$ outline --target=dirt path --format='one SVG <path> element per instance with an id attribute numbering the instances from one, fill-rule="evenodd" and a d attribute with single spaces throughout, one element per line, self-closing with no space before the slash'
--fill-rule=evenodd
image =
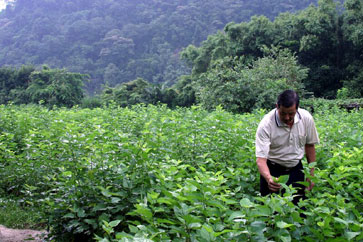
<path id="1" fill-rule="evenodd" d="M 46 232 L 44 231 L 27 230 L 11 229 L 7 228 L 1 225 L 0 226 L 0 242 L 19 242 L 30 241 L 41 242 L 42 240 L 42 235 Z"/>

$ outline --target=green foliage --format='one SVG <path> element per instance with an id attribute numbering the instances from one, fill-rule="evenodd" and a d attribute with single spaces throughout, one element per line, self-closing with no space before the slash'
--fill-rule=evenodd
<path id="1" fill-rule="evenodd" d="M 68 1 L 54 0 L 46 0 L 30 1 L 16 0 L 13 5 L 0 13 L 0 66 L 7 65 L 17 66 L 23 64 L 31 63 L 37 66 L 46 64 L 54 68 L 65 68 L 73 72 L 90 74 L 92 82 L 86 85 L 87 90 L 91 93 L 99 91 L 104 84 L 113 87 L 119 84 L 134 80 L 140 77 L 152 83 L 176 82 L 179 76 L 188 74 L 189 70 L 179 58 L 179 52 L 189 44 L 198 45 L 210 35 L 222 30 L 225 25 L 230 22 L 248 21 L 250 17 L 257 14 L 264 15 L 271 19 L 275 17 L 280 12 L 295 12 L 318 0 L 289 1 L 273 0 L 260 0 L 252 2 L 248 0 L 217 0 L 203 1 L 193 0 L 161 1 L 139 0 L 135 1 L 119 0 L 91 0 L 87 1 L 81 0 Z"/>
<path id="2" fill-rule="evenodd" d="M 238 58 L 232 59 L 227 57 L 213 62 L 210 71 L 200 75 L 195 81 L 197 102 L 207 109 L 213 109 L 220 104 L 225 109 L 229 111 L 242 113 L 243 112 L 250 112 L 255 109 L 262 108 L 272 108 L 276 102 L 276 98 L 281 91 L 287 89 L 294 89 L 301 94 L 303 94 L 303 87 L 302 82 L 306 76 L 307 69 L 298 65 L 296 58 L 289 50 L 285 49 L 281 50 L 273 46 L 270 50 L 264 49 L 265 56 L 254 61 L 247 67 L 242 58 Z"/>
<path id="3" fill-rule="evenodd" d="M 296 55 L 299 64 L 308 69 L 307 77 L 303 79 L 304 88 L 318 97 L 334 98 L 337 90 L 343 86 L 349 89 L 350 98 L 359 98 L 362 94 L 361 83 L 362 77 L 361 73 L 362 65 L 362 45 L 358 39 L 361 33 L 362 13 L 361 1 L 354 0 L 345 2 L 345 10 L 338 1 L 328 0 L 320 0 L 318 6 L 312 5 L 297 13 L 282 13 L 272 21 L 263 16 L 253 16 L 249 22 L 235 23 L 230 23 L 225 26 L 224 33 L 219 33 L 212 35 L 198 47 L 190 45 L 181 53 L 182 58 L 186 60 L 192 68 L 192 79 L 198 79 L 201 74 L 209 75 L 208 72 L 212 72 L 216 61 L 226 58 L 234 59 L 243 56 L 247 62 L 263 57 L 265 48 L 277 46 L 283 49 L 287 48 Z"/>
<path id="4" fill-rule="evenodd" d="M 9 200 L 0 200 L 0 224 L 9 228 L 24 229 L 44 229 L 44 224 L 47 222 L 40 223 L 41 220 L 39 211 L 35 208 L 28 205 L 19 205 L 17 202 Z"/>
<path id="5" fill-rule="evenodd" d="M 151 103 L 154 94 L 150 84 L 146 81 L 139 77 L 138 79 L 125 83 L 115 88 L 107 88 L 103 92 L 102 98 L 106 103 L 106 104 L 110 102 L 114 102 L 120 106 L 123 107 L 129 106 L 140 103 Z"/>
<path id="6" fill-rule="evenodd" d="M 82 108 L 90 108 L 88 109 L 98 108 L 102 107 L 102 101 L 100 97 L 98 96 L 90 97 L 88 96 L 83 98 L 81 103 L 80 106 Z"/>
<path id="7" fill-rule="evenodd" d="M 327 110 L 327 111 L 331 110 L 342 109 L 347 111 L 356 110 L 357 110 L 363 107 L 363 99 L 337 99 L 333 100 L 318 98 L 308 98 L 310 99 L 305 99 L 301 100 L 301 106 L 313 112 L 316 110 Z"/>
<path id="8" fill-rule="evenodd" d="M 76 73 L 72 73 L 68 72 L 64 69 L 50 69 L 47 67 L 45 65 L 41 71 L 35 71 L 31 73 L 30 78 L 30 83 L 28 87 L 25 92 L 26 95 L 29 96 L 30 102 L 34 103 L 38 103 L 44 100 L 44 104 L 50 107 L 54 106 L 62 106 L 71 107 L 75 105 L 80 103 L 83 97 L 83 92 L 82 88 L 83 84 L 87 76 Z"/>
<path id="9" fill-rule="evenodd" d="M 137 106 L 122 108 L 111 106 L 106 108 L 84 109 L 48 109 L 38 106 L 0 106 L 0 197 L 19 199 L 19 204 L 28 204 L 42 208 L 41 217 L 49 221 L 51 234 L 56 241 L 128 241 L 133 240 L 156 241 L 276 241 L 359 241 L 363 239 L 363 228 L 362 185 L 362 111 L 347 112 L 339 109 L 332 110 L 324 109 L 315 110 L 314 117 L 320 136 L 321 144 L 317 146 L 317 161 L 315 165 L 315 187 L 306 200 L 301 202 L 300 207 L 292 204 L 294 189 L 281 184 L 286 190 L 286 194 L 261 197 L 258 193 L 258 171 L 255 163 L 254 146 L 255 133 L 258 123 L 266 112 L 260 111 L 253 114 L 234 115 L 219 108 L 212 112 L 208 112 L 198 107 L 169 109 L 165 106 Z M 308 177 L 309 167 L 304 159 L 304 165 Z"/>
<path id="10" fill-rule="evenodd" d="M 51 69 L 45 65 L 41 71 L 36 71 L 32 66 L 24 66 L 18 69 L 6 68 L 0 68 L 0 104 L 6 104 L 12 102 L 18 104 L 42 103 L 49 107 L 60 106 L 71 107 L 80 103 L 83 97 L 83 85 L 86 80 L 87 76 L 81 74 L 68 72 L 64 69 Z"/>
<path id="11" fill-rule="evenodd" d="M 28 97 L 25 96 L 24 91 L 29 85 L 30 80 L 29 75 L 34 71 L 34 67 L 30 66 L 23 66 L 20 68 L 16 68 L 4 67 L 0 68 L 0 104 L 7 104 L 8 102 L 21 103 L 28 103 Z"/>
<path id="12" fill-rule="evenodd" d="M 166 86 L 166 84 L 152 84 L 146 81 L 141 78 L 139 78 L 130 82 L 124 83 L 114 88 L 108 87 L 105 88 L 101 97 L 102 102 L 107 105 L 111 103 L 114 103 L 122 107 L 131 106 L 137 104 L 157 104 L 159 103 L 166 104 L 170 107 L 181 106 L 188 106 L 188 97 L 184 97 L 184 91 L 188 87 L 180 87 L 183 89 L 180 94 L 175 88 L 171 88 Z"/>
<path id="13" fill-rule="evenodd" d="M 196 104 L 195 92 L 196 88 L 195 89 L 194 83 L 190 76 L 184 75 L 186 76 L 181 76 L 177 83 L 172 87 L 175 91 L 176 89 L 177 96 L 176 101 L 176 105 L 182 107 L 191 107 L 191 106 Z"/>

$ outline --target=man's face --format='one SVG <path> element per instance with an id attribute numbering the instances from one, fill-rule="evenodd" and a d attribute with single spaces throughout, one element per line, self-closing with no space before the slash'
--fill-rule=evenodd
<path id="1" fill-rule="evenodd" d="M 297 110 L 296 108 L 296 104 L 295 104 L 290 107 L 288 107 L 288 108 L 281 105 L 281 106 L 277 108 L 280 120 L 286 124 L 290 126 L 292 126 L 294 122 L 294 118 L 296 114 Z"/>

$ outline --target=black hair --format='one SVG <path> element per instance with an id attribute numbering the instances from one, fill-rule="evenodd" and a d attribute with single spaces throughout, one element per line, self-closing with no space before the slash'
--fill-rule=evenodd
<path id="1" fill-rule="evenodd" d="M 299 97 L 297 93 L 295 91 L 291 90 L 285 90 L 285 91 L 281 93 L 278 97 L 277 104 L 278 108 L 281 106 L 288 108 L 296 104 L 296 109 L 298 109 L 299 105 Z"/>

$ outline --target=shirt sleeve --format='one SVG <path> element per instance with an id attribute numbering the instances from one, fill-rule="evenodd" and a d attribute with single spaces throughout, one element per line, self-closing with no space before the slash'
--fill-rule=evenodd
<path id="1" fill-rule="evenodd" d="M 260 124 L 258 127 L 256 134 L 256 157 L 263 158 L 268 158 L 268 156 L 270 148 L 271 141 L 270 140 L 270 135 L 268 127 L 260 123 Z"/>
<path id="2" fill-rule="evenodd" d="M 319 139 L 317 131 L 313 117 L 310 114 L 306 121 L 306 144 L 319 144 Z"/>

